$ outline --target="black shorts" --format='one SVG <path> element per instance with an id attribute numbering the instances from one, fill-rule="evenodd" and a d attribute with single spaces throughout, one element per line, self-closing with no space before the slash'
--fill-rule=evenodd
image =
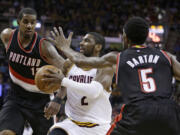
<path id="1" fill-rule="evenodd" d="M 48 120 L 44 117 L 44 113 L 42 109 L 32 110 L 26 108 L 19 105 L 12 100 L 8 100 L 3 106 L 2 110 L 0 112 L 0 131 L 7 129 L 14 131 L 17 135 L 22 135 L 24 129 L 24 125 L 26 121 L 29 122 L 33 130 L 33 135 L 46 135 L 49 129 L 52 125 L 53 124 L 53 120 L 52 119 Z"/>
<path id="2" fill-rule="evenodd" d="M 114 129 L 111 133 L 111 135 L 180 135 L 180 106 L 168 99 L 158 99 L 154 100 L 148 99 L 146 100 L 140 101 L 126 105 L 122 113 L 122 119 L 116 123 L 116 127 Z"/>

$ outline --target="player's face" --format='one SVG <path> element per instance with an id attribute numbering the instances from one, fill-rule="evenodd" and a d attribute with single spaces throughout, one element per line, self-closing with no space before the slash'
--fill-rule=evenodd
<path id="1" fill-rule="evenodd" d="M 31 38 L 33 35 L 35 31 L 36 21 L 37 18 L 36 15 L 27 14 L 23 14 L 23 15 L 22 19 L 18 21 L 20 33 L 24 35 L 22 36 L 25 38 Z"/>
<path id="2" fill-rule="evenodd" d="M 96 43 L 93 36 L 89 34 L 86 34 L 83 38 L 81 42 L 80 43 L 80 52 L 84 54 L 86 56 L 92 56 L 94 53 L 94 48 Z"/>

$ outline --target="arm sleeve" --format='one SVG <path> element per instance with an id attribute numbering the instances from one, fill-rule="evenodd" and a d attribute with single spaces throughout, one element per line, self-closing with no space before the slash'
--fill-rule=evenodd
<path id="1" fill-rule="evenodd" d="M 61 86 L 67 87 L 70 90 L 78 92 L 80 95 L 85 96 L 92 98 L 97 98 L 103 90 L 104 89 L 101 83 L 97 82 L 98 81 L 93 81 L 90 83 L 82 83 L 76 82 L 65 77 L 65 79 L 64 77 L 61 83 Z"/>

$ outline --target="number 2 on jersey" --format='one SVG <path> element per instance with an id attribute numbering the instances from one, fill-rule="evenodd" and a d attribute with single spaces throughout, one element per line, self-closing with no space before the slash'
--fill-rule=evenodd
<path id="1" fill-rule="evenodd" d="M 84 105 L 82 106 L 86 105 L 87 107 L 88 103 L 88 102 L 84 100 L 88 99 L 86 98 L 88 97 L 84 96 L 81 98 L 81 105 Z"/>
<path id="2" fill-rule="evenodd" d="M 145 69 L 139 69 L 138 71 L 139 77 L 141 88 L 144 93 L 148 93 L 156 91 L 156 85 L 155 81 L 152 77 L 148 77 L 148 74 L 152 74 L 153 72 L 152 68 L 149 68 Z"/>

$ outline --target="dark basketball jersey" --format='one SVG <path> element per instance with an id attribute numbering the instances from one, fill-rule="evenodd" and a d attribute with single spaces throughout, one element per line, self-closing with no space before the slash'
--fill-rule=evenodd
<path id="1" fill-rule="evenodd" d="M 171 96 L 172 92 L 171 88 L 172 76 L 171 62 L 167 54 L 163 51 L 158 49 L 152 48 L 147 47 L 141 48 L 132 47 L 120 53 L 119 54 L 117 58 L 117 74 L 116 79 L 118 88 L 122 91 L 122 93 L 125 103 L 131 102 L 143 99 L 149 97 L 153 97 L 168 98 Z"/>
<path id="2" fill-rule="evenodd" d="M 22 104 L 27 104 L 31 105 L 34 104 L 30 102 L 34 102 L 39 101 L 41 100 L 46 102 L 47 98 L 49 99 L 49 95 L 45 94 L 42 93 L 36 86 L 34 80 L 35 74 L 38 69 L 39 68 L 44 65 L 48 65 L 47 64 L 41 56 L 41 43 L 44 39 L 39 36 L 36 32 L 33 36 L 32 40 L 29 45 L 25 48 L 23 48 L 20 42 L 19 38 L 19 34 L 18 30 L 15 30 L 12 34 L 11 38 L 8 45 L 7 52 L 8 61 L 9 67 L 9 72 L 11 80 L 11 89 L 8 95 L 8 98 L 14 99 L 18 102 Z"/>

